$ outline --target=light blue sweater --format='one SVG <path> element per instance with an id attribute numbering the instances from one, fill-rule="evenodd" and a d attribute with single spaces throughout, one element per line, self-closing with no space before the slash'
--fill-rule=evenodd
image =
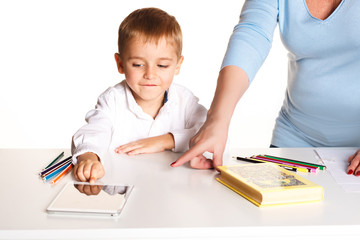
<path id="1" fill-rule="evenodd" d="M 273 133 L 272 144 L 281 147 L 339 147 L 343 146 L 360 147 L 360 0 L 343 0 L 334 12 L 325 20 L 317 19 L 311 15 L 304 0 L 246 0 L 240 17 L 240 21 L 233 31 L 222 67 L 234 65 L 242 68 L 248 75 L 250 83 L 266 58 L 271 47 L 274 29 L 278 23 L 282 41 L 288 52 L 288 82 L 285 99 L 276 122 Z"/>

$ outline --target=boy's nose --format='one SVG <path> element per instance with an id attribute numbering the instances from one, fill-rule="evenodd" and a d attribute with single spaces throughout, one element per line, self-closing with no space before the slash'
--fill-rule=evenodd
<path id="1" fill-rule="evenodd" d="M 148 66 L 145 72 L 144 77 L 146 79 L 152 79 L 155 75 L 155 70 L 153 68 L 149 67 Z"/>

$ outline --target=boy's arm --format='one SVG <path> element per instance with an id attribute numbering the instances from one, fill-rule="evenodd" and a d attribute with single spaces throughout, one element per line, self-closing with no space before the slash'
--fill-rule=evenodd
<path id="1" fill-rule="evenodd" d="M 175 143 L 173 135 L 171 133 L 167 133 L 169 134 L 166 134 L 154 137 L 147 138 L 125 144 L 115 149 L 115 152 L 120 153 L 126 153 L 129 155 L 133 155 L 145 153 L 151 153 L 160 152 L 173 149 L 175 147 Z"/>
<path id="2" fill-rule="evenodd" d="M 171 132 L 173 135 L 175 143 L 175 147 L 172 150 L 175 152 L 186 152 L 189 148 L 189 144 L 190 140 L 199 130 L 202 126 L 206 120 L 207 113 L 207 109 L 205 107 L 198 103 L 198 98 L 193 95 L 191 99 L 184 110 L 185 118 L 185 128 L 175 129 Z"/>
<path id="3" fill-rule="evenodd" d="M 97 106 L 92 110 L 88 112 L 86 116 L 86 120 L 87 124 L 80 128 L 74 135 L 72 141 L 72 147 L 73 163 L 76 164 L 78 160 L 78 156 L 88 152 L 95 153 L 99 158 L 102 162 L 103 156 L 108 149 L 111 139 L 113 122 L 112 117 L 112 110 L 115 104 L 113 98 L 108 90 L 98 98 Z"/>
<path id="4" fill-rule="evenodd" d="M 120 153 L 126 153 L 132 155 L 143 153 L 147 153 L 160 152 L 166 150 L 171 150 L 175 152 L 183 152 L 189 148 L 189 143 L 190 139 L 194 136 L 204 123 L 206 119 L 207 111 L 205 107 L 198 103 L 198 98 L 193 95 L 190 91 L 184 91 L 186 92 L 181 92 L 183 101 L 185 101 L 185 104 L 180 104 L 181 108 L 180 111 L 184 116 L 184 122 L 181 120 L 178 124 L 178 129 L 172 129 L 170 133 L 159 136 L 147 138 L 136 141 L 122 145 L 115 149 L 115 152 Z"/>

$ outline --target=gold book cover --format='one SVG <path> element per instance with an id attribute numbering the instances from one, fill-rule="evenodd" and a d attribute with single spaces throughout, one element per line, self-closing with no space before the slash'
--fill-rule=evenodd
<path id="1" fill-rule="evenodd" d="M 320 201 L 323 199 L 324 191 L 323 187 L 312 182 L 292 172 L 271 163 L 261 163 L 259 164 L 246 164 L 223 166 L 219 166 L 220 176 L 216 179 L 223 184 L 241 195 L 259 207 L 280 205 Z"/>

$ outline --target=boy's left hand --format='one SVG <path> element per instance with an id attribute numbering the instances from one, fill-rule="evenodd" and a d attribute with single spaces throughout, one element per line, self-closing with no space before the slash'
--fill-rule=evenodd
<path id="1" fill-rule="evenodd" d="M 160 152 L 173 149 L 175 145 L 173 135 L 170 133 L 167 134 L 143 139 L 136 141 L 120 146 L 115 149 L 115 152 L 121 154 L 121 153 L 125 153 L 129 155 L 135 155 L 145 153 L 153 153 Z"/>

